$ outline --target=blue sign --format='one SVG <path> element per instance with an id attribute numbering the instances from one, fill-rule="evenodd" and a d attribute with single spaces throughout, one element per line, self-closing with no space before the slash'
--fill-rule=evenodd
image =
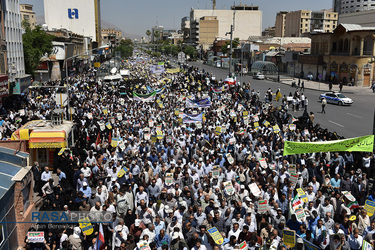
<path id="1" fill-rule="evenodd" d="M 69 8 L 68 11 L 68 15 L 69 19 L 78 19 L 79 17 L 78 13 L 78 9 L 74 8 L 74 9 Z"/>

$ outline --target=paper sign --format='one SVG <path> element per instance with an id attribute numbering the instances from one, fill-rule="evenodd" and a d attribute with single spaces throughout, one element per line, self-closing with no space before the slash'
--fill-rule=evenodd
<path id="1" fill-rule="evenodd" d="M 121 121 L 123 118 L 122 119 L 122 114 L 121 113 L 117 113 L 117 119 Z"/>
<path id="2" fill-rule="evenodd" d="M 83 219 L 78 220 L 79 224 L 79 227 L 83 230 L 81 231 L 87 235 L 91 235 L 92 234 L 94 230 L 93 231 L 93 227 L 88 217 L 86 217 Z"/>
<path id="3" fill-rule="evenodd" d="M 220 167 L 218 166 L 214 166 L 213 168 L 212 175 L 214 178 L 218 178 L 220 175 Z"/>
<path id="4" fill-rule="evenodd" d="M 99 126 L 100 126 L 100 130 L 103 131 L 105 130 L 105 124 L 104 123 L 100 123 Z"/>
<path id="5" fill-rule="evenodd" d="M 197 122 L 196 125 L 197 128 L 200 129 L 202 128 L 202 123 L 201 122 Z"/>
<path id="6" fill-rule="evenodd" d="M 243 106 L 242 104 L 239 104 L 237 110 L 240 111 L 242 110 Z"/>
<path id="7" fill-rule="evenodd" d="M 276 134 L 280 132 L 280 129 L 278 125 L 274 125 L 276 126 L 273 126 L 273 130 L 275 134 L 276 132 Z"/>
<path id="8" fill-rule="evenodd" d="M 149 122 L 149 127 L 153 127 L 154 126 L 154 122 L 151 118 L 148 122 Z"/>
<path id="9" fill-rule="evenodd" d="M 229 163 L 232 164 L 234 163 L 234 160 L 230 153 L 226 154 L 226 157 Z"/>
<path id="10" fill-rule="evenodd" d="M 296 174 L 296 166 L 294 164 L 290 164 L 288 168 L 288 172 L 291 174 Z"/>
<path id="11" fill-rule="evenodd" d="M 93 117 L 92 113 L 88 113 L 87 116 L 89 119 L 92 119 Z"/>
<path id="12" fill-rule="evenodd" d="M 44 236 L 44 232 L 39 232 L 33 231 L 35 232 L 28 232 L 27 239 L 28 237 L 28 242 L 31 243 L 43 243 L 45 239 Z"/>
<path id="13" fill-rule="evenodd" d="M 264 122 L 263 120 L 263 125 L 265 125 L 265 127 L 269 127 L 267 126 L 271 124 L 266 120 Z"/>
<path id="14" fill-rule="evenodd" d="M 124 99 L 122 97 L 120 100 L 120 105 L 122 105 L 122 107 L 125 103 Z"/>
<path id="15" fill-rule="evenodd" d="M 259 188 L 256 183 L 253 183 L 249 185 L 250 190 L 251 192 L 254 196 L 259 197 L 261 194 L 261 192 Z"/>
<path id="16" fill-rule="evenodd" d="M 108 109 L 107 108 L 103 108 L 103 110 L 102 110 L 104 115 L 107 115 L 108 113 Z"/>
<path id="17" fill-rule="evenodd" d="M 125 145 L 123 141 L 120 141 L 118 145 L 121 150 L 125 150 L 126 146 L 125 148 Z"/>
<path id="18" fill-rule="evenodd" d="M 151 135 L 151 142 L 155 143 L 156 141 L 157 143 L 157 136 L 155 135 Z"/>
<path id="19" fill-rule="evenodd" d="M 290 130 L 292 131 L 296 130 L 296 125 L 294 124 L 290 124 L 289 127 Z"/>
<path id="20" fill-rule="evenodd" d="M 260 158 L 259 160 L 260 166 L 264 169 L 268 168 L 267 167 L 267 163 L 265 158 Z"/>
<path id="21" fill-rule="evenodd" d="M 111 126 L 110 122 L 108 122 L 105 124 L 108 129 L 111 130 L 112 128 L 112 124 Z"/>
<path id="22" fill-rule="evenodd" d="M 231 181 L 228 181 L 223 183 L 225 191 L 226 191 L 226 193 L 230 195 L 234 194 L 234 189 L 232 184 Z"/>
<path id="23" fill-rule="evenodd" d="M 368 242 L 365 240 L 363 240 L 362 249 L 363 250 L 373 250 L 372 244 Z"/>
<path id="24" fill-rule="evenodd" d="M 25 109 L 21 109 L 17 112 L 19 112 L 20 116 L 25 116 Z"/>
<path id="25" fill-rule="evenodd" d="M 235 144 L 236 140 L 235 138 L 230 138 L 229 141 L 230 146 L 231 145 Z"/>
<path id="26" fill-rule="evenodd" d="M 234 110 L 232 110 L 234 109 L 230 110 L 230 116 L 232 117 L 236 117 L 236 114 Z"/>
<path id="27" fill-rule="evenodd" d="M 296 184 L 298 180 L 298 174 L 291 174 L 290 177 L 290 182 L 294 185 L 292 186 L 296 185 Z"/>
<path id="28" fill-rule="evenodd" d="M 160 102 L 159 104 L 159 108 L 163 108 L 164 106 L 162 105 L 164 104 Z"/>
<path id="29" fill-rule="evenodd" d="M 178 116 L 180 112 L 179 109 L 175 109 L 175 115 Z"/>
<path id="30" fill-rule="evenodd" d="M 299 208 L 296 208 L 295 212 L 297 219 L 297 220 L 302 221 L 304 221 L 306 217 L 304 210 L 302 207 L 297 207 Z"/>
<path id="31" fill-rule="evenodd" d="M 111 146 L 115 148 L 115 146 L 116 148 L 120 140 L 118 139 L 120 138 L 112 138 L 111 145 Z"/>
<path id="32" fill-rule="evenodd" d="M 344 191 L 343 193 L 348 200 L 352 202 L 354 202 L 356 200 L 354 196 L 349 192 L 348 191 Z"/>
<path id="33" fill-rule="evenodd" d="M 208 228 L 208 232 L 216 244 L 221 245 L 224 243 L 224 240 L 221 234 L 216 227 L 214 227 L 209 229 Z"/>
<path id="34" fill-rule="evenodd" d="M 259 128 L 259 123 L 258 122 L 254 122 L 254 127 L 257 131 Z"/>
<path id="35" fill-rule="evenodd" d="M 157 132 L 157 139 L 162 140 L 163 138 L 163 132 L 159 130 L 155 131 Z"/>
<path id="36" fill-rule="evenodd" d="M 263 213 L 267 212 L 268 210 L 268 201 L 266 200 L 259 200 L 258 203 L 258 213 L 262 214 Z"/>
<path id="37" fill-rule="evenodd" d="M 166 176 L 165 181 L 166 185 L 170 186 L 171 185 L 173 184 L 173 174 L 171 173 L 166 173 Z"/>
<path id="38" fill-rule="evenodd" d="M 296 242 L 295 236 L 295 232 L 294 230 L 290 230 L 284 229 L 283 232 L 283 241 L 286 246 L 290 248 L 293 248 L 295 245 L 295 240 Z"/>
<path id="39" fill-rule="evenodd" d="M 61 148 L 59 152 L 58 153 L 59 156 L 63 154 L 63 152 L 67 149 L 65 148 Z"/>
<path id="40" fill-rule="evenodd" d="M 303 201 L 303 202 L 307 203 L 308 201 L 308 199 L 305 193 L 302 188 L 298 188 L 297 191 L 299 196 Z"/>
<path id="41" fill-rule="evenodd" d="M 144 134 L 144 139 L 146 140 L 150 140 L 151 135 L 149 134 L 151 133 L 148 133 Z"/>
<path id="42" fill-rule="evenodd" d="M 125 174 L 127 173 L 129 169 L 127 167 L 123 167 L 117 174 L 118 177 L 120 178 Z"/>
<path id="43" fill-rule="evenodd" d="M 243 116 L 246 117 L 248 116 L 248 111 L 243 111 Z"/>
<path id="44" fill-rule="evenodd" d="M 256 122 L 260 121 L 259 120 L 259 119 L 258 115 L 254 115 L 253 117 L 253 121 Z"/>
<path id="45" fill-rule="evenodd" d="M 158 125 L 156 128 L 156 131 L 161 131 L 162 129 L 162 125 Z"/>
<path id="46" fill-rule="evenodd" d="M 239 246 L 240 250 L 247 250 L 248 248 L 246 241 L 244 241 L 241 243 L 240 244 Z"/>
<path id="47" fill-rule="evenodd" d="M 221 126 L 217 126 L 215 130 L 215 135 L 219 136 L 221 133 L 222 127 Z"/>
<path id="48" fill-rule="evenodd" d="M 375 207 L 375 202 L 370 200 L 366 200 L 365 203 L 364 208 L 367 212 L 367 214 L 370 218 L 371 217 L 374 215 Z"/>
<path id="49" fill-rule="evenodd" d="M 138 242 L 137 245 L 138 249 L 141 250 L 151 250 L 148 243 L 144 241 L 145 242 Z"/>

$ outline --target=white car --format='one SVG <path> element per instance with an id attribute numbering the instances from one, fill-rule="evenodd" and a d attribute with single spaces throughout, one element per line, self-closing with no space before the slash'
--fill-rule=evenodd
<path id="1" fill-rule="evenodd" d="M 325 98 L 327 102 L 328 103 L 337 104 L 341 106 L 346 105 L 350 105 L 354 102 L 353 101 L 352 99 L 347 97 L 343 94 L 338 92 L 326 92 L 328 93 L 321 94 L 319 98 L 321 102 L 322 98 Z"/>
<path id="2" fill-rule="evenodd" d="M 254 74 L 253 78 L 256 79 L 260 80 L 264 80 L 265 78 L 264 74 L 260 72 L 257 72 L 259 73 Z"/>

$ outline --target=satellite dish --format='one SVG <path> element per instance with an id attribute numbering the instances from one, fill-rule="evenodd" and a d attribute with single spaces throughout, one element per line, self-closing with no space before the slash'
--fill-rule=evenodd
<path id="1" fill-rule="evenodd" d="M 111 74 L 115 74 L 117 71 L 116 67 L 115 67 L 111 69 Z"/>

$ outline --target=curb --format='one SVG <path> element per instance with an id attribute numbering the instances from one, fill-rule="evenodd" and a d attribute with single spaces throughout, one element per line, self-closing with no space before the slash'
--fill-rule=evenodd
<path id="1" fill-rule="evenodd" d="M 309 87 L 305 87 L 305 89 L 306 89 L 322 92 L 327 92 L 330 90 L 321 90 Z M 343 91 L 339 93 L 354 94 L 354 92 L 352 91 Z M 280 81 L 279 83 L 290 86 L 291 88 L 291 84 L 287 83 L 283 81 Z"/>

